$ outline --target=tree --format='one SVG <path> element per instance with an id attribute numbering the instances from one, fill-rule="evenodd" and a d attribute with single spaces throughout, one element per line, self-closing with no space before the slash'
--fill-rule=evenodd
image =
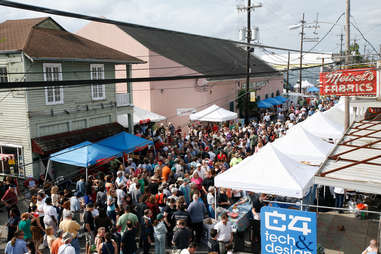
<path id="1" fill-rule="evenodd" d="M 249 115 L 250 117 L 255 116 L 258 114 L 258 110 L 256 102 L 251 102 L 245 103 L 247 102 L 246 89 L 240 89 L 238 93 L 237 107 L 239 111 L 240 118 L 244 118 L 245 114 L 246 105 L 248 105 L 249 113 Z"/>

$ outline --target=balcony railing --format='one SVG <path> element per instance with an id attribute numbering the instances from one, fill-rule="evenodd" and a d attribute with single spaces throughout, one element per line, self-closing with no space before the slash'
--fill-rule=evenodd
<path id="1" fill-rule="evenodd" d="M 131 93 L 116 93 L 116 97 L 117 107 L 126 106 L 132 105 L 132 102 Z"/>

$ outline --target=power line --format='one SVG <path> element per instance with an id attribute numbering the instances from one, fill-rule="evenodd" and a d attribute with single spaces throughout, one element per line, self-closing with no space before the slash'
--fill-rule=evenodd
<path id="1" fill-rule="evenodd" d="M 352 22 L 351 21 L 351 25 L 359 32 L 362 37 L 371 47 L 378 56 L 381 56 L 381 52 L 378 52 L 371 42 L 370 42 L 366 39 L 364 35 L 356 25 Z M 351 16 L 352 18 L 354 17 L 352 16 Z"/>
<path id="2" fill-rule="evenodd" d="M 288 51 L 299 52 L 299 50 L 291 49 L 284 48 L 259 44 L 253 43 L 255 44 L 231 40 L 199 35 L 187 33 L 168 30 L 160 28 L 157 28 L 146 26 L 125 22 L 103 18 L 92 16 L 71 12 L 58 10 L 39 6 L 31 5 L 4 0 L 0 0 L 0 5 L 9 7 L 14 8 L 27 10 L 36 12 L 47 13 L 54 15 L 74 18 L 92 21 L 117 25 L 127 26 L 137 28 L 153 29 L 158 30 L 169 32 L 174 32 L 179 33 L 212 39 L 215 39 L 235 44 L 243 46 L 257 47 Z M 321 54 L 321 52 L 308 52 L 310 53 Z"/>

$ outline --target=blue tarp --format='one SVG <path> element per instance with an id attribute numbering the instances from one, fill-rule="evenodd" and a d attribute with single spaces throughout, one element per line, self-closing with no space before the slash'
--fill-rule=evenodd
<path id="1" fill-rule="evenodd" d="M 285 103 L 288 99 L 282 96 L 278 96 L 274 97 L 274 98 L 283 103 Z"/>
<path id="2" fill-rule="evenodd" d="M 128 153 L 132 152 L 137 149 L 135 148 L 141 147 L 147 145 L 152 145 L 153 143 L 152 141 L 133 135 L 126 132 L 122 132 L 115 135 L 102 140 L 96 143 L 97 144 L 115 149 L 121 152 Z"/>
<path id="3" fill-rule="evenodd" d="M 314 93 L 314 92 L 318 92 L 321 90 L 319 88 L 312 86 L 313 87 L 308 87 L 307 90 L 307 92 Z"/>
<path id="4" fill-rule="evenodd" d="M 269 99 L 265 99 L 264 102 L 268 103 L 274 106 L 283 104 L 283 102 L 278 100 L 274 98 L 267 98 Z"/>
<path id="5" fill-rule="evenodd" d="M 273 107 L 273 105 L 269 103 L 265 102 L 265 100 L 261 100 L 263 101 L 259 101 L 257 104 L 257 107 L 260 108 L 269 108 Z"/>
<path id="6" fill-rule="evenodd" d="M 83 167 L 88 167 L 97 163 L 98 160 L 109 158 L 120 154 L 120 151 L 104 146 L 97 144 L 92 143 L 88 141 L 79 144 L 65 149 L 58 152 L 50 155 L 50 160 L 53 161 L 76 166 Z"/>

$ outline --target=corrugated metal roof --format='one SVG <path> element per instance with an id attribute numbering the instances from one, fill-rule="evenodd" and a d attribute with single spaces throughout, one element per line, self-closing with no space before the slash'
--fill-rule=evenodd
<path id="1" fill-rule="evenodd" d="M 381 194 L 381 121 L 375 121 L 363 120 L 354 123 L 351 127 L 345 134 L 342 139 L 337 145 L 320 169 L 315 178 L 315 183 L 341 187 L 349 189 L 354 189 L 358 191 Z"/>

